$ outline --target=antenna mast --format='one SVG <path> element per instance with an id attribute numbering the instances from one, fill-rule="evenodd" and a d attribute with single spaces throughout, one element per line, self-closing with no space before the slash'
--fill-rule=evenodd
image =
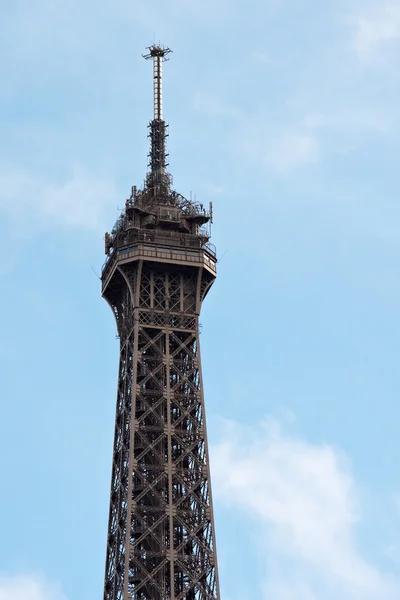
<path id="1" fill-rule="evenodd" d="M 167 195 L 170 187 L 170 177 L 166 171 L 167 163 L 167 155 L 165 149 L 167 135 L 167 125 L 163 119 L 162 108 L 162 63 L 167 60 L 166 56 L 172 52 L 169 48 L 166 48 L 158 45 L 154 45 L 147 48 L 148 53 L 142 56 L 147 60 L 153 59 L 153 74 L 154 80 L 153 84 L 154 96 L 154 117 L 149 125 L 151 144 L 149 159 L 150 172 L 147 177 L 147 185 L 153 192 L 154 198 L 160 198 Z"/>

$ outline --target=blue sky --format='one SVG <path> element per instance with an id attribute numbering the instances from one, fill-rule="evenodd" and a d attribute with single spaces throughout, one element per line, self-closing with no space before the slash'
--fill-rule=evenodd
<path id="1" fill-rule="evenodd" d="M 113 316 L 101 298 L 98 276 L 103 260 L 103 233 L 110 229 L 133 185 L 144 181 L 148 145 L 146 125 L 152 114 L 151 66 L 140 57 L 144 47 L 157 40 L 175 50 L 165 69 L 164 114 L 170 125 L 170 168 L 178 191 L 214 205 L 213 240 L 221 257 L 218 279 L 203 308 L 201 341 L 212 463 L 222 600 L 396 600 L 400 598 L 399 356 L 400 352 L 399 222 L 400 46 L 400 3 L 395 0 L 247 0 L 178 0 L 146 2 L 93 0 L 0 2 L 0 247 L 1 307 L 0 360 L 0 457 L 1 489 L 0 600 L 95 600 L 102 595 L 118 352 Z"/>

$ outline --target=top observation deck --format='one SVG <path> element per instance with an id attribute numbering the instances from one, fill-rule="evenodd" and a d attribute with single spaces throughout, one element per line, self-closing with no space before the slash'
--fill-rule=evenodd
<path id="1" fill-rule="evenodd" d="M 207 225 L 212 218 L 212 204 L 207 211 L 202 204 L 191 201 L 173 191 L 160 204 L 160 198 L 153 195 L 150 190 L 139 191 L 133 186 L 131 197 L 125 201 L 125 209 L 111 231 L 105 235 L 105 250 L 107 257 L 102 270 L 103 287 L 107 286 L 115 265 L 141 259 L 190 266 L 203 266 L 216 276 L 216 248 L 209 242 L 210 234 Z"/>

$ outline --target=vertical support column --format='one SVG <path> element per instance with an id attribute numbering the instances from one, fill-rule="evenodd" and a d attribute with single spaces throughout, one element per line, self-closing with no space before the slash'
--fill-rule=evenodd
<path id="1" fill-rule="evenodd" d="M 134 470 L 133 466 L 134 456 L 135 423 L 136 415 L 137 378 L 138 348 L 139 316 L 138 311 L 134 309 L 133 313 L 134 327 L 134 344 L 133 367 L 133 377 L 131 385 L 131 395 L 130 433 L 128 477 L 127 506 L 126 528 L 125 549 L 125 566 L 124 589 L 124 600 L 128 600 L 128 587 L 130 583 L 129 579 L 130 575 L 130 557 L 132 530 L 132 514 L 133 510 L 132 503 L 132 482 Z"/>
<path id="2" fill-rule="evenodd" d="M 197 324 L 196 329 L 197 358 L 198 362 L 198 367 L 200 386 L 200 393 L 203 413 L 204 433 L 204 437 L 206 461 L 206 466 L 208 485 L 209 506 L 211 523 L 212 537 L 213 566 L 214 568 L 214 579 L 213 583 L 215 587 L 216 597 L 218 600 L 220 597 L 220 590 L 218 568 L 215 527 L 212 492 L 211 477 L 209 451 L 207 430 L 206 423 L 206 412 L 204 398 L 204 392 L 201 359 L 199 327 L 199 316 L 196 316 L 196 320 Z"/>
<path id="3" fill-rule="evenodd" d="M 169 547 L 170 583 L 170 600 L 175 600 L 174 567 L 174 518 L 173 495 L 172 468 L 172 433 L 171 412 L 170 369 L 170 349 L 169 351 L 170 337 L 169 330 L 165 328 L 165 341 L 166 378 L 167 413 L 167 432 L 168 454 L 167 471 L 168 469 L 168 496 L 169 500 L 168 505 L 169 529 L 170 549 Z"/>

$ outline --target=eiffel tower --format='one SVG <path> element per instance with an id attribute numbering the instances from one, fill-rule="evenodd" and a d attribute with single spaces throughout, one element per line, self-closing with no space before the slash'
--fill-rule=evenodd
<path id="1" fill-rule="evenodd" d="M 162 67 L 171 50 L 154 44 L 144 57 L 153 61 L 154 89 L 154 117 L 149 126 L 150 150 L 148 172 L 142 189 L 133 188 L 124 210 L 110 233 L 105 234 L 106 261 L 102 271 L 102 294 L 115 316 L 120 344 L 120 353 L 104 591 L 104 600 L 220 600 L 210 477 L 210 471 L 200 355 L 199 318 L 202 303 L 216 277 L 216 251 L 210 243 L 209 224 L 212 220 L 212 205 L 207 209 L 173 190 L 171 177 L 167 170 L 166 138 L 167 127 L 162 114 Z"/>

